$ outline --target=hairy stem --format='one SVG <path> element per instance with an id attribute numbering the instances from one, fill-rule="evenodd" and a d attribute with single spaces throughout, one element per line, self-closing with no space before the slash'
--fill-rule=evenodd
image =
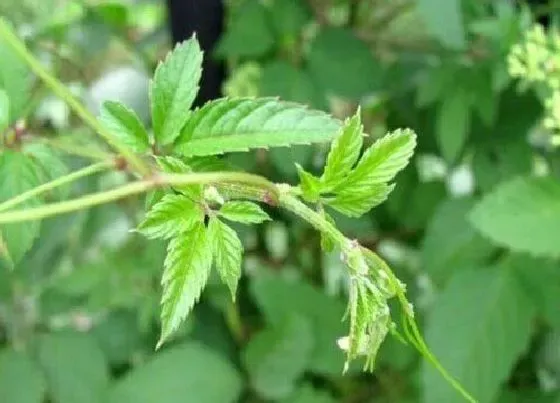
<path id="1" fill-rule="evenodd" d="M 26 47 L 24 43 L 14 34 L 4 19 L 0 18 L 0 36 L 5 42 L 30 68 L 55 94 L 65 101 L 74 112 L 88 125 L 127 160 L 131 167 L 141 175 L 146 175 L 150 172 L 148 166 L 127 147 L 115 139 L 113 135 L 100 124 L 97 120 L 67 88 L 55 77 L 48 72 Z"/>
<path id="2" fill-rule="evenodd" d="M 174 174 L 160 174 L 149 179 L 134 182 L 112 190 L 90 194 L 72 200 L 48 204 L 40 207 L 0 213 L 0 224 L 38 220 L 44 218 L 67 213 L 118 200 L 129 196 L 146 192 L 157 187 L 173 185 L 206 184 L 233 183 L 245 184 L 253 187 L 257 186 L 265 189 L 276 199 L 278 193 L 275 185 L 262 177 L 246 173 L 228 172 L 214 172 L 212 173 Z"/>
<path id="3" fill-rule="evenodd" d="M 5 211 L 32 198 L 49 191 L 77 180 L 84 177 L 98 173 L 115 166 L 115 161 L 105 161 L 103 162 L 97 163 L 84 168 L 41 185 L 14 197 L 0 204 L 0 212 Z"/>

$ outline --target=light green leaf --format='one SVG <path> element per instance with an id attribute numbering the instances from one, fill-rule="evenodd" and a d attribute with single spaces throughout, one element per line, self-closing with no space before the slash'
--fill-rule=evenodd
<path id="1" fill-rule="evenodd" d="M 212 247 L 214 259 L 218 272 L 223 283 L 227 285 L 231 293 L 233 301 L 235 301 L 237 287 L 239 279 L 241 275 L 241 268 L 243 247 L 241 242 L 235 231 L 217 218 L 214 217 L 210 219 L 208 227 L 208 234 Z"/>
<path id="2" fill-rule="evenodd" d="M 439 148 L 442 155 L 448 162 L 454 162 L 460 154 L 467 139 L 470 127 L 470 101 L 467 92 L 461 89 L 458 89 L 444 99 L 439 108 L 436 126 L 436 136 Z"/>
<path id="3" fill-rule="evenodd" d="M 499 245 L 518 251 L 523 251 L 542 256 L 560 256 L 560 192 L 560 183 L 555 179 L 547 177 L 539 178 L 527 178 L 515 178 L 496 187 L 494 191 L 487 195 L 475 206 L 470 215 L 470 221 L 481 233 Z"/>
<path id="4" fill-rule="evenodd" d="M 295 164 L 296 166 L 300 182 L 299 186 L 302 192 L 302 195 L 305 200 L 309 202 L 316 202 L 319 198 L 321 188 L 321 184 L 320 179 L 309 173 L 303 169 L 300 164 Z"/>
<path id="5" fill-rule="evenodd" d="M 192 38 L 178 45 L 174 49 L 158 67 L 155 72 L 150 91 L 153 127 L 156 143 L 160 145 L 171 143 L 179 134 L 189 116 L 189 112 L 198 92 L 202 69 L 202 52 L 195 37 Z"/>
<path id="6" fill-rule="evenodd" d="M 241 377 L 236 368 L 221 355 L 205 346 L 195 342 L 189 342 L 171 348 L 153 357 L 150 361 L 130 371 L 122 378 L 115 382 L 109 394 L 108 403 L 184 403 L 188 401 L 199 403 L 235 403 L 239 400 L 242 389 Z"/>
<path id="7" fill-rule="evenodd" d="M 231 24 L 225 32 L 217 46 L 216 53 L 222 57 L 245 57 L 252 58 L 260 56 L 266 53 L 272 49 L 274 45 L 274 34 L 270 25 L 268 12 L 265 7 L 260 1 L 251 0 L 245 1 L 233 15 Z"/>
<path id="8" fill-rule="evenodd" d="M 204 224 L 199 222 L 194 225 L 190 231 L 177 236 L 170 241 L 164 265 L 164 273 L 162 279 L 163 290 L 161 318 L 162 322 L 162 331 L 158 346 L 162 345 L 183 321 L 199 298 L 205 286 L 210 273 L 212 261 L 212 251 Z"/>
<path id="9" fill-rule="evenodd" d="M 417 0 L 417 8 L 420 15 L 423 19 L 427 29 L 431 34 L 435 38 L 444 46 L 455 49 L 461 49 L 465 47 L 466 43 L 466 35 L 462 15 L 462 11 L 461 0 Z"/>
<path id="10" fill-rule="evenodd" d="M 222 206 L 218 212 L 219 215 L 231 221 L 239 222 L 245 224 L 256 224 L 271 220 L 267 213 L 262 210 L 257 204 L 247 201 L 228 201 L 222 205 Z"/>
<path id="11" fill-rule="evenodd" d="M 8 46 L 0 40 L 0 60 L 2 61 L 0 65 L 0 88 L 5 91 L 10 101 L 10 123 L 21 117 L 26 108 L 30 93 L 32 81 L 29 70 L 25 62 Z"/>
<path id="12" fill-rule="evenodd" d="M 474 204 L 474 200 L 469 198 L 448 199 L 438 207 L 427 228 L 422 247 L 421 258 L 423 269 L 428 274 L 437 282 L 441 284 L 456 271 L 466 267 L 477 267 L 493 253 L 494 249 L 490 243 L 477 233 L 467 220 L 467 216 Z"/>
<path id="13" fill-rule="evenodd" d="M 165 239 L 180 235 L 190 230 L 198 223 L 203 222 L 204 214 L 201 208 L 194 202 L 190 199 L 182 195 L 170 194 L 165 194 L 148 212 L 145 218 L 138 227 L 139 232 L 151 239 L 160 238 Z"/>
<path id="14" fill-rule="evenodd" d="M 286 146 L 297 144 L 306 144 L 330 141 L 336 134 L 340 126 L 339 121 L 322 112 L 307 109 L 305 106 L 288 102 L 284 102 L 271 98 L 240 98 L 238 99 L 221 99 L 208 103 L 201 108 L 195 111 L 183 129 L 181 134 L 176 143 L 176 151 L 186 156 L 199 156 L 220 154 L 236 151 L 246 151 L 253 148 L 262 148 Z"/>
<path id="15" fill-rule="evenodd" d="M 22 153 L 9 150 L 4 150 L 0 156 L 0 202 L 2 202 L 27 191 L 39 185 L 38 168 L 33 159 Z M 30 221 L 26 222 L 13 224 L 5 224 L 0 226 L 0 231 L 7 248 L 9 256 L 12 262 L 17 263 L 32 246 L 39 233 L 40 221 Z M 37 206 L 40 202 L 36 199 L 29 199 L 28 201 L 21 203 L 18 207 L 23 209 Z"/>
<path id="16" fill-rule="evenodd" d="M 89 335 L 76 333 L 55 333 L 42 336 L 39 340 L 38 351 L 38 357 L 46 376 L 48 387 L 48 394 L 54 403 L 97 403 L 105 400 L 105 396 L 109 383 L 109 368 L 102 351 Z"/>
<path id="17" fill-rule="evenodd" d="M 6 348 L 0 352 L 0 390 L 3 401 L 13 403 L 41 403 L 45 401 L 45 391 L 46 387 L 44 378 L 40 367 L 25 354 Z"/>
<path id="18" fill-rule="evenodd" d="M 327 94 L 356 100 L 374 91 L 380 87 L 381 79 L 381 65 L 373 56 L 372 52 L 364 42 L 357 38 L 351 30 L 343 28 L 323 28 L 313 40 L 308 57 L 308 66 L 311 76 L 315 78 L 320 86 Z"/>
<path id="19" fill-rule="evenodd" d="M 447 286 L 433 305 L 433 309 L 427 323 L 426 335 L 427 343 L 441 363 L 458 382 L 480 402 L 491 402 L 497 395 L 502 384 L 507 380 L 519 357 L 527 347 L 532 333 L 533 307 L 515 280 L 511 268 L 506 265 L 489 268 L 461 271 L 454 274 Z M 425 362 L 422 370 L 423 402 L 436 402 L 457 403 L 465 401 L 441 376 L 430 363 Z"/>
<path id="20" fill-rule="evenodd" d="M 344 359 L 344 354 L 335 343 L 337 339 L 347 333 L 347 328 L 341 320 L 345 310 L 343 303 L 339 300 L 328 296 L 322 291 L 309 284 L 292 279 L 283 278 L 279 275 L 263 274 L 251 282 L 251 292 L 257 304 L 268 323 L 280 326 L 285 318 L 296 313 L 309 320 L 312 326 L 313 337 L 315 341 L 309 369 L 319 374 L 339 376 L 343 367 Z"/>
<path id="21" fill-rule="evenodd" d="M 327 198 L 323 199 L 327 205 L 340 212 L 350 217 L 359 217 L 366 213 L 376 206 L 384 202 L 396 185 L 392 184 L 390 185 L 383 183 L 376 183 L 367 187 L 363 186 L 352 192 L 351 189 L 338 193 L 334 198 Z"/>
<path id="22" fill-rule="evenodd" d="M 112 101 L 105 101 L 102 106 L 99 118 L 101 122 L 116 139 L 123 144 L 131 148 L 134 152 L 143 153 L 149 151 L 149 141 L 147 132 L 142 123 L 134 111 L 121 103 Z"/>
<path id="23" fill-rule="evenodd" d="M 3 133 L 8 127 L 10 123 L 10 102 L 7 94 L 5 90 L 0 89 L 0 133 Z"/>
<path id="24" fill-rule="evenodd" d="M 342 129 L 331 145 L 330 151 L 328 155 L 324 172 L 321 178 L 325 185 L 330 186 L 336 186 L 344 181 L 358 159 L 360 154 L 363 143 L 363 137 L 362 132 L 363 128 L 360 117 L 359 109 L 354 116 L 346 120 Z"/>
<path id="25" fill-rule="evenodd" d="M 416 145 L 416 136 L 414 132 L 408 129 L 404 130 L 399 129 L 382 137 L 366 150 L 360 159 L 356 167 L 347 177 L 335 190 L 335 192 L 341 192 L 364 193 L 370 191 L 372 186 L 389 182 L 395 177 L 397 173 L 407 165 Z"/>
<path id="26" fill-rule="evenodd" d="M 321 249 L 326 252 L 332 252 L 334 248 L 335 244 L 335 242 L 327 233 L 321 232 L 320 245 L 321 243 Z M 322 209 L 319 212 L 323 218 L 324 219 L 326 220 L 331 224 L 336 227 L 336 223 L 334 219 Z"/>
<path id="27" fill-rule="evenodd" d="M 314 344 L 312 330 L 309 321 L 295 314 L 287 317 L 278 325 L 265 329 L 253 337 L 249 342 L 243 354 L 243 360 L 249 375 L 251 385 L 263 398 L 276 400 L 287 397 L 295 391 L 297 379 L 301 377 L 309 364 Z"/>

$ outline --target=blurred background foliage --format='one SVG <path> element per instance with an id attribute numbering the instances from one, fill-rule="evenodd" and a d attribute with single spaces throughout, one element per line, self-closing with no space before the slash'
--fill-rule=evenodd
<path id="1" fill-rule="evenodd" d="M 419 134 L 419 145 L 412 165 L 398 177 L 398 186 L 388 201 L 360 221 L 334 215 L 341 229 L 386 258 L 407 286 L 430 347 L 448 370 L 482 403 L 560 403 L 560 157 L 553 127 L 541 124 L 547 93 L 510 77 L 507 55 L 538 19 L 554 31 L 560 3 L 475 0 L 228 0 L 224 33 L 215 49 L 205 55 L 227 63 L 228 74 L 222 90 L 228 96 L 276 96 L 329 111 L 343 119 L 360 106 L 370 141 L 397 127 L 410 127 Z M 461 399 L 413 349 L 390 337 L 383 345 L 374 374 L 341 373 L 344 357 L 334 341 L 345 333 L 343 317 L 347 277 L 338 255 L 321 253 L 318 234 L 291 216 L 271 210 L 276 220 L 253 229 L 239 228 L 246 249 L 244 273 L 236 304 L 231 303 L 226 289 L 213 280 L 174 342 L 154 353 L 159 324 L 160 272 L 166 246 L 131 233 L 141 217 L 143 201 L 135 198 L 31 225 L 38 240 L 20 238 L 0 264 L 0 401 L 12 403 L 174 403 L 267 402 L 300 403 L 360 402 L 459 403 Z M 104 99 L 118 99 L 132 107 L 147 123 L 149 76 L 170 47 L 165 2 L 153 0 L 1 0 L 0 14 L 8 18 L 38 57 L 96 112 Z M 0 87 L 10 98 L 10 114 L 1 132 L 4 153 L 15 140 L 36 165 L 35 181 L 39 183 L 106 156 L 105 148 L 0 42 Z M 314 146 L 231 155 L 223 162 L 285 182 L 296 181 L 295 161 L 313 173 L 323 165 L 326 148 Z M 48 196 L 53 199 L 124 184 L 124 174 L 114 171 Z M 17 172 L 2 168 L 1 199 L 26 188 Z M 536 64 L 548 74 L 558 74 L 552 61 L 558 52 Z M 17 226 L 3 229 L 19 235 Z"/>

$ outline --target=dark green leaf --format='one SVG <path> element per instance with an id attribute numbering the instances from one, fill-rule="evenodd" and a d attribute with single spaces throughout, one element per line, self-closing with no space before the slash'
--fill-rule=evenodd
<path id="1" fill-rule="evenodd" d="M 335 401 L 326 390 L 321 390 L 315 389 L 309 385 L 304 385 L 297 390 L 293 395 L 286 399 L 282 400 L 282 403 L 335 403 Z"/>
<path id="2" fill-rule="evenodd" d="M 118 141 L 131 148 L 134 152 L 143 153 L 149 151 L 149 141 L 147 132 L 142 123 L 134 111 L 123 104 L 118 102 L 107 101 L 103 103 L 100 114 L 100 121 L 115 138 Z"/>
<path id="3" fill-rule="evenodd" d="M 39 360 L 45 372 L 48 385 L 48 393 L 53 403 L 97 403 L 105 400 L 106 393 L 109 383 L 109 372 L 108 365 L 102 352 L 99 347 L 91 337 L 86 334 L 70 333 L 47 334 L 40 338 L 38 348 Z"/>
<path id="4" fill-rule="evenodd" d="M 176 151 L 185 156 L 200 156 L 220 154 L 236 151 L 246 151 L 253 148 L 262 148 L 286 146 L 297 144 L 309 144 L 317 142 L 327 142 L 335 136 L 340 126 L 340 122 L 326 114 L 318 111 L 310 110 L 299 104 L 279 101 L 271 98 L 252 99 L 248 97 L 238 99 L 221 99 L 210 102 L 201 108 L 195 111 L 185 126 L 176 144 Z"/>
<path id="5" fill-rule="evenodd" d="M 179 134 L 189 116 L 189 111 L 198 92 L 202 69 L 202 53 L 197 40 L 193 37 L 177 46 L 156 69 L 150 90 L 153 128 L 156 142 L 160 145 L 171 143 Z"/>
<path id="6" fill-rule="evenodd" d="M 188 401 L 199 403 L 234 403 L 238 401 L 242 389 L 241 378 L 235 367 L 221 356 L 207 347 L 194 342 L 190 342 L 169 349 L 157 355 L 147 363 L 129 372 L 125 377 L 114 384 L 110 392 L 108 402 L 113 403 L 184 403 Z"/>
<path id="7" fill-rule="evenodd" d="M 445 98 L 439 109 L 436 125 L 436 136 L 440 151 L 443 157 L 449 162 L 454 162 L 460 154 L 466 142 L 470 127 L 470 101 L 467 93 L 463 90 L 459 88 Z"/>
<path id="8" fill-rule="evenodd" d="M 271 17 L 271 22 L 280 42 L 282 42 L 290 44 L 296 40 L 301 33 L 303 27 L 311 18 L 311 14 L 306 2 L 304 2 L 297 0 L 275 0 L 272 4 L 270 10 Z"/>

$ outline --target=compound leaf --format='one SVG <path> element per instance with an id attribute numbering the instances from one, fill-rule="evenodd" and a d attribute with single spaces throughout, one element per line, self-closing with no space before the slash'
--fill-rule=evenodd
<path id="1" fill-rule="evenodd" d="M 118 141 L 129 147 L 134 151 L 140 153 L 146 152 L 149 148 L 149 141 L 147 132 L 142 123 L 134 111 L 123 104 L 119 102 L 109 101 L 104 102 L 100 112 L 100 121 Z"/>
<path id="2" fill-rule="evenodd" d="M 328 186 L 335 186 L 344 181 L 358 159 L 363 143 L 362 128 L 359 111 L 353 117 L 345 121 L 344 125 L 339 134 L 332 143 L 327 159 L 325 169 L 321 179 Z"/>
<path id="3" fill-rule="evenodd" d="M 168 245 L 167 254 L 164 264 L 164 271 L 162 279 L 163 290 L 161 318 L 162 322 L 162 331 L 158 347 L 176 330 L 198 300 L 206 284 L 210 272 L 212 261 L 212 251 L 204 224 L 200 222 L 194 225 L 192 229 L 173 238 Z"/>
<path id="4" fill-rule="evenodd" d="M 395 188 L 394 184 L 378 183 L 365 187 L 361 187 L 353 192 L 349 190 L 338 193 L 333 199 L 324 199 L 327 204 L 334 209 L 350 217 L 358 217 L 366 213 L 376 206 L 380 204 L 386 200 L 391 192 Z"/>
<path id="5" fill-rule="evenodd" d="M 322 112 L 308 109 L 305 106 L 289 102 L 285 102 L 272 98 L 264 98 L 254 99 L 248 98 L 228 99 L 224 98 L 208 103 L 194 112 L 183 129 L 176 143 L 176 151 L 185 156 L 200 156 L 222 154 L 227 152 L 244 151 L 254 148 L 262 148 L 286 146 L 330 141 L 336 134 L 340 126 L 339 121 Z"/>
<path id="6" fill-rule="evenodd" d="M 175 48 L 158 67 L 155 72 L 150 91 L 153 128 L 156 142 L 161 145 L 172 142 L 180 132 L 189 116 L 189 111 L 198 92 L 202 69 L 202 61 L 203 55 L 196 38 L 192 38 L 179 44 Z"/>
<path id="7" fill-rule="evenodd" d="M 560 256 L 560 250 L 560 188 L 560 184 L 557 180 L 546 178 L 517 178 L 499 185 L 494 191 L 487 195 L 475 206 L 470 215 L 470 221 L 480 232 L 498 244 L 514 250 L 528 252 L 535 255 L 548 256 Z"/>
<path id="8" fill-rule="evenodd" d="M 204 216 L 202 210 L 190 199 L 182 195 L 172 194 L 166 194 L 152 207 L 138 227 L 138 231 L 151 239 L 158 238 L 169 238 L 179 235 L 188 231 L 198 223 L 202 222 Z"/>
<path id="9" fill-rule="evenodd" d="M 208 227 L 208 234 L 212 248 L 215 264 L 221 279 L 228 287 L 232 295 L 232 299 L 235 300 L 236 292 L 239 279 L 241 275 L 241 268 L 243 247 L 241 242 L 235 231 L 217 218 L 214 217 L 210 219 Z"/>
<path id="10" fill-rule="evenodd" d="M 245 224 L 257 224 L 271 219 L 270 218 L 267 213 L 262 210 L 257 204 L 247 201 L 229 201 L 224 203 L 218 212 L 219 215 L 228 220 L 238 222 Z"/>

